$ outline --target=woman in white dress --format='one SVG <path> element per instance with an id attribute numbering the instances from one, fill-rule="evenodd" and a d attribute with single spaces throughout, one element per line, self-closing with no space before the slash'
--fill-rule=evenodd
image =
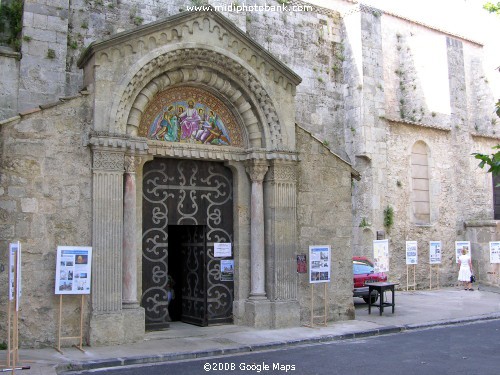
<path id="1" fill-rule="evenodd" d="M 471 275 L 473 274 L 472 269 L 471 259 L 469 255 L 467 255 L 468 252 L 464 247 L 458 260 L 459 267 L 458 281 L 461 281 L 463 285 L 465 290 L 473 291 L 471 280 Z"/>

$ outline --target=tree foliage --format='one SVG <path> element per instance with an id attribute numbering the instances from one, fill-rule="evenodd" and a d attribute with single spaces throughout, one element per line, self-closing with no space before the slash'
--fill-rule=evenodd
<path id="1" fill-rule="evenodd" d="M 489 173 L 491 172 L 494 176 L 499 175 L 500 175 L 500 151 L 497 151 L 497 152 L 490 155 L 483 154 L 479 153 L 475 153 L 473 154 L 475 158 L 480 160 L 482 161 L 478 164 L 480 168 L 484 168 L 485 166 L 489 166 L 489 168 L 487 172 Z M 500 145 L 498 145 L 493 147 L 493 149 L 500 149 Z"/>
<path id="2" fill-rule="evenodd" d="M 500 15 L 500 2 L 495 3 L 497 4 L 491 2 L 487 2 L 487 3 L 483 5 L 483 8 L 491 13 L 495 13 Z"/>

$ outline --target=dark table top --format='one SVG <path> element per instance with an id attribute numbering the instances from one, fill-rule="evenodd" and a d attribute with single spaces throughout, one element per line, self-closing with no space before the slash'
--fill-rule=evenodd
<path id="1" fill-rule="evenodd" d="M 372 283 L 368 283 L 365 285 L 370 286 L 375 286 L 379 287 L 386 286 L 392 286 L 399 285 L 399 283 L 385 282 L 374 282 Z"/>

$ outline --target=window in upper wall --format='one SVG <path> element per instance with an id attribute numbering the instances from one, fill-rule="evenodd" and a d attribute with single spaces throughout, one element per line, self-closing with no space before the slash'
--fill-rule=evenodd
<path id="1" fill-rule="evenodd" d="M 412 149 L 411 158 L 411 197 L 413 221 L 418 224 L 430 224 L 430 195 L 429 188 L 430 184 L 429 173 L 429 147 L 423 142 L 420 141 L 415 143 Z"/>

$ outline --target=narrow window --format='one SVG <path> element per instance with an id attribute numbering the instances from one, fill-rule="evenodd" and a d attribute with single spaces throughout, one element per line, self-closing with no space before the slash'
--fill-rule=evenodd
<path id="1" fill-rule="evenodd" d="M 412 187 L 411 196 L 413 219 L 416 224 L 430 224 L 430 209 L 429 178 L 429 154 L 428 147 L 424 142 L 420 142 L 415 143 L 412 149 L 411 160 L 411 171 Z"/>
<path id="2" fill-rule="evenodd" d="M 498 176 L 493 176 L 493 188 L 494 214 L 494 219 L 496 220 L 500 220 L 500 175 L 496 175 Z"/>

